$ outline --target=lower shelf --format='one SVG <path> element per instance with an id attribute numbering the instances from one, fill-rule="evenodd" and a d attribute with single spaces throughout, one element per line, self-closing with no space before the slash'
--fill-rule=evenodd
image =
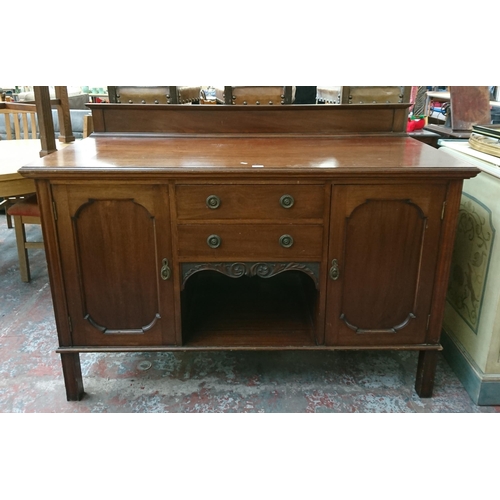
<path id="1" fill-rule="evenodd" d="M 191 277 L 186 284 L 182 299 L 183 305 L 183 344 L 187 346 L 264 346 L 315 346 L 314 307 L 317 293 L 311 279 L 299 272 L 290 271 L 267 279 L 256 276 L 233 278 L 211 271 L 206 271 Z"/>

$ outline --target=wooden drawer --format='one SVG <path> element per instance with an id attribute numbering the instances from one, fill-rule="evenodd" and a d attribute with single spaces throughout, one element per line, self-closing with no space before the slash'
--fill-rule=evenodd
<path id="1" fill-rule="evenodd" d="M 224 185 L 180 185 L 176 186 L 177 216 L 179 220 L 252 219 L 273 219 L 280 220 L 313 219 L 322 219 L 324 212 L 324 185 L 316 185 Z"/>
<path id="2" fill-rule="evenodd" d="M 197 262 L 202 261 L 238 260 L 251 261 L 258 259 L 310 260 L 320 260 L 322 255 L 323 233 L 323 225 L 284 225 L 268 224 L 264 225 L 250 224 L 244 225 L 238 224 L 178 225 L 178 255 L 180 260 Z M 213 249 L 210 244 L 218 247 Z"/>

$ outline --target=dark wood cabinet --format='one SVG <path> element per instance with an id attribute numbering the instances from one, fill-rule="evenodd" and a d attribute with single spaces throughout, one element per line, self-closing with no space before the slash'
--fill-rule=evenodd
<path id="1" fill-rule="evenodd" d="M 171 238 L 168 190 L 163 186 L 132 186 L 110 184 L 97 186 L 56 185 L 51 188 L 57 213 L 56 226 L 59 240 L 65 243 L 59 245 L 63 277 L 66 289 L 72 291 L 68 296 L 68 313 L 71 324 L 72 344 L 84 346 L 105 346 L 120 345 L 129 346 L 175 344 L 174 307 L 172 280 L 161 278 L 170 274 Z"/>
<path id="2" fill-rule="evenodd" d="M 478 170 L 405 135 L 400 105 L 260 108 L 254 106 L 224 107 L 218 115 L 213 109 L 154 105 L 93 105 L 95 132 L 91 137 L 23 168 L 21 173 L 36 180 L 64 373 L 68 399 L 79 400 L 84 393 L 78 353 L 93 351 L 160 351 L 214 349 L 408 349 L 420 351 L 416 388 L 421 397 L 431 396 L 453 243 L 463 179 L 476 175 Z M 376 132 L 366 133 L 366 123 L 359 125 L 360 115 L 371 123 L 377 116 Z M 136 131 L 129 130 L 135 116 Z"/>
<path id="3" fill-rule="evenodd" d="M 431 184 L 366 185 L 334 186 L 333 193 L 329 254 L 330 276 L 327 293 L 328 306 L 326 340 L 327 345 L 390 345 L 425 344 L 430 315 L 442 221 L 446 200 L 447 185 L 443 183 Z"/>

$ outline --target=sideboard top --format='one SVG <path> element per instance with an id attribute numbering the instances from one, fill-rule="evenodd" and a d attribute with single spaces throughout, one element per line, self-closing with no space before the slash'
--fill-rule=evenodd
<path id="1" fill-rule="evenodd" d="M 208 137 L 151 137 L 91 136 L 25 166 L 20 171 L 24 176 L 34 178 L 124 178 L 156 178 L 209 177 L 230 174 L 234 177 L 273 176 L 280 178 L 291 175 L 312 178 L 334 178 L 350 176 L 419 176 L 424 174 L 430 177 L 469 178 L 480 173 L 476 167 L 411 138 L 386 136 L 332 137 L 287 136 L 235 137 L 220 136 Z"/>

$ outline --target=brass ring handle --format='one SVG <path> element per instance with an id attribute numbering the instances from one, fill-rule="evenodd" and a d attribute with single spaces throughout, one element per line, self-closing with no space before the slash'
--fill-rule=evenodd
<path id="1" fill-rule="evenodd" d="M 220 205 L 221 201 L 219 197 L 215 195 L 211 195 L 207 197 L 206 202 L 207 207 L 211 209 L 217 209 Z"/>
<path id="2" fill-rule="evenodd" d="M 221 243 L 221 239 L 220 236 L 213 234 L 214 235 L 210 235 L 207 239 L 207 243 L 209 247 L 215 249 L 219 247 Z"/>
<path id="3" fill-rule="evenodd" d="M 332 262 L 332 266 L 329 271 L 330 277 L 334 281 L 338 279 L 339 277 L 340 271 L 339 273 L 339 268 L 337 259 L 333 259 Z"/>
<path id="4" fill-rule="evenodd" d="M 162 262 L 162 267 L 160 272 L 162 280 L 168 280 L 171 276 L 171 271 L 168 264 L 168 261 L 165 257 Z"/>
<path id="5" fill-rule="evenodd" d="M 291 248 L 294 243 L 293 237 L 291 235 L 285 234 L 280 237 L 279 240 L 280 245 L 284 248 Z"/>
<path id="6" fill-rule="evenodd" d="M 286 194 L 280 197 L 280 204 L 283 208 L 287 209 L 291 208 L 294 204 L 294 200 L 293 196 Z"/>

